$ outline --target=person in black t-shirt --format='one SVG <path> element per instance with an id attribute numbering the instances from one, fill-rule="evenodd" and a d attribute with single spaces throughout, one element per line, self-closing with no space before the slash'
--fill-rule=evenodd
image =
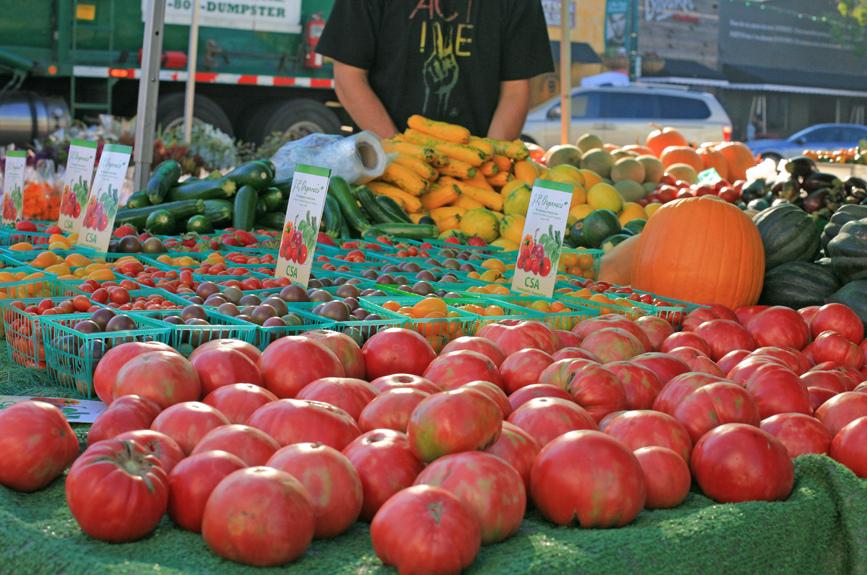
<path id="1" fill-rule="evenodd" d="M 335 87 L 339 99 L 359 128 L 372 131 L 384 138 L 405 130 L 408 117 L 414 114 L 467 127 L 473 135 L 509 140 L 517 139 L 525 121 L 530 99 L 529 78 L 553 70 L 553 59 L 540 0 L 336 0 L 316 48 L 317 52 L 334 60 Z"/>

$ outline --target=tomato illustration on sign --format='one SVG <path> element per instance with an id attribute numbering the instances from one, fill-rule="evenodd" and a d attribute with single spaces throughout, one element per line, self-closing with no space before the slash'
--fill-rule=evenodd
<path id="1" fill-rule="evenodd" d="M 521 243 L 520 251 L 516 266 L 523 271 L 544 277 L 548 276 L 552 270 L 552 261 L 558 263 L 559 259 L 561 246 L 560 231 L 554 231 L 553 226 L 549 226 L 549 231 L 536 238 L 529 234 L 525 235 Z M 538 234 L 538 228 L 534 235 Z"/>

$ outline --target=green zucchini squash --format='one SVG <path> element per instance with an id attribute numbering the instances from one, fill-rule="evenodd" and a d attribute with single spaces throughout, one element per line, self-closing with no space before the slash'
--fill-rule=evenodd
<path id="1" fill-rule="evenodd" d="M 376 196 L 377 203 L 393 217 L 395 221 L 402 221 L 406 223 L 413 223 L 409 216 L 398 203 L 397 201 L 390 197 L 382 195 L 384 196 Z"/>
<path id="2" fill-rule="evenodd" d="M 203 214 L 211 223 L 215 230 L 227 227 L 232 224 L 233 214 L 233 201 L 216 199 L 214 200 L 204 200 L 205 209 Z"/>
<path id="3" fill-rule="evenodd" d="M 324 232 L 333 239 L 340 238 L 341 232 L 342 218 L 339 205 L 333 195 L 327 194 L 324 208 L 322 221 L 324 225 Z"/>
<path id="4" fill-rule="evenodd" d="M 252 230 L 255 222 L 257 210 L 258 196 L 256 190 L 252 186 L 244 185 L 238 191 L 234 198 L 233 213 L 233 227 L 237 230 L 241 230 L 248 231 Z"/>
<path id="5" fill-rule="evenodd" d="M 366 229 L 370 226 L 370 222 L 365 218 L 358 205 L 345 179 L 339 176 L 335 176 L 330 179 L 328 193 L 333 194 L 339 205 L 342 215 L 347 221 L 350 227 L 356 230 L 360 235 L 364 235 Z"/>
<path id="6" fill-rule="evenodd" d="M 367 228 L 364 235 L 369 236 L 388 236 L 405 239 L 414 239 L 421 240 L 437 238 L 439 231 L 436 225 L 420 224 L 409 224 L 401 222 L 399 223 L 387 223 L 372 225 Z"/>
<path id="7" fill-rule="evenodd" d="M 152 172 L 146 188 L 148 198 L 151 204 L 159 204 L 164 201 L 170 189 L 177 185 L 182 173 L 181 165 L 176 161 L 171 158 L 160 163 Z"/>
<path id="8" fill-rule="evenodd" d="M 147 190 L 142 190 L 132 194 L 129 198 L 126 204 L 122 209 L 133 209 L 137 208 L 146 207 L 152 205 L 149 199 L 148 200 Z"/>
<path id="9" fill-rule="evenodd" d="M 387 211 L 383 209 L 381 205 L 377 203 L 376 198 L 372 191 L 366 186 L 359 186 L 356 190 L 356 196 L 362 207 L 369 216 L 377 223 L 396 223 L 397 220 L 391 217 Z"/>
<path id="10" fill-rule="evenodd" d="M 115 228 L 125 224 L 130 225 L 139 230 L 143 230 L 146 224 L 148 216 L 152 213 L 159 210 L 165 210 L 172 214 L 175 220 L 184 220 L 194 215 L 204 213 L 205 209 L 205 204 L 203 200 L 187 200 L 176 202 L 169 202 L 157 205 L 119 211 L 115 219 Z"/>

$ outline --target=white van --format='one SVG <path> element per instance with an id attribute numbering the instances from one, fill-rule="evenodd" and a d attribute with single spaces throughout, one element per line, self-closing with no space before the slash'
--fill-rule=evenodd
<path id="1" fill-rule="evenodd" d="M 620 146 L 645 143 L 646 136 L 655 129 L 651 124 L 678 129 L 688 141 L 696 143 L 730 141 L 732 132 L 731 120 L 719 102 L 712 94 L 684 89 L 636 85 L 620 86 L 577 87 L 572 90 L 571 109 L 572 117 L 570 136 L 573 144 L 582 134 L 591 133 L 600 137 L 604 142 Z M 522 140 L 535 143 L 546 149 L 561 143 L 561 112 L 560 97 L 556 96 L 530 110 L 521 135 Z"/>

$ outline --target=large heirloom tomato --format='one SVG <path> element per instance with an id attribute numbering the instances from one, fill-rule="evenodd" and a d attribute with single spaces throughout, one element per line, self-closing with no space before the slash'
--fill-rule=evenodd
<path id="1" fill-rule="evenodd" d="M 556 385 L 565 389 L 572 394 L 576 402 L 588 412 L 597 423 L 606 415 L 615 411 L 625 410 L 627 406 L 627 398 L 625 390 L 614 372 L 595 362 L 583 359 L 565 359 L 553 363 L 540 374 L 540 383 L 548 383 Z"/>
<path id="2" fill-rule="evenodd" d="M 153 421 L 160 412 L 160 408 L 154 401 L 135 395 L 125 395 L 113 401 L 103 413 L 98 416 L 96 420 L 91 426 L 87 436 L 87 444 L 90 445 L 98 441 L 115 437 L 121 433 L 134 430 L 149 429 Z"/>
<path id="3" fill-rule="evenodd" d="M 298 443 L 319 442 L 339 450 L 341 450 L 361 433 L 354 419 L 342 409 L 318 401 L 291 399 L 282 399 L 265 404 L 250 416 L 247 425 L 260 429 L 275 439 L 282 446 Z"/>
<path id="4" fill-rule="evenodd" d="M 0 484 L 19 491 L 30 492 L 44 488 L 70 465 L 78 455 L 79 449 L 78 441 L 71 427 L 60 409 L 48 403 L 37 401 L 22 401 L 0 411 Z"/>
<path id="5" fill-rule="evenodd" d="M 749 501 L 779 501 L 787 498 L 792 490 L 794 479 L 794 467 L 788 452 L 783 444 L 772 435 L 755 426 L 741 423 L 732 423 L 719 426 L 707 432 L 695 445 L 691 460 L 691 470 L 699 486 L 704 494 L 717 502 L 726 503 Z"/>
<path id="6" fill-rule="evenodd" d="M 533 463 L 541 448 L 537 441 L 528 433 L 520 428 L 508 422 L 503 422 L 501 436 L 486 452 L 501 458 L 513 467 L 520 475 L 525 487 L 525 492 L 529 494 L 530 484 L 530 475 Z"/>
<path id="7" fill-rule="evenodd" d="M 152 342 L 130 342 L 114 347 L 105 353 L 98 363 L 93 376 L 93 388 L 98 397 L 106 404 L 110 404 L 113 400 L 114 386 L 118 371 L 129 361 L 136 356 L 153 351 L 164 351 L 174 353 L 180 356 L 178 351 L 166 344 L 154 341 Z"/>
<path id="8" fill-rule="evenodd" d="M 189 456 L 200 440 L 213 429 L 230 424 L 229 420 L 216 409 L 206 404 L 196 401 L 188 401 L 176 404 L 162 411 L 154 420 L 151 425 L 151 429 L 167 435 L 176 441 L 183 451 L 185 456 Z"/>
<path id="9" fill-rule="evenodd" d="M 693 445 L 687 430 L 680 421 L 669 415 L 658 411 L 648 410 L 635 410 L 625 412 L 612 419 L 603 432 L 621 441 L 630 449 L 634 451 L 645 447 L 656 446 L 668 448 L 675 452 L 688 464 L 690 460 Z"/>
<path id="10" fill-rule="evenodd" d="M 432 361 L 424 371 L 423 376 L 438 385 L 444 390 L 451 390 L 473 381 L 487 381 L 493 383 L 502 389 L 503 385 L 499 370 L 494 362 L 487 356 L 477 352 L 466 350 L 458 350 L 441 355 Z"/>
<path id="11" fill-rule="evenodd" d="M 554 440 L 542 449 L 536 459 L 531 472 L 531 497 L 545 519 L 560 525 L 571 525 L 576 523 L 585 528 L 598 528 L 619 527 L 630 523 L 644 507 L 646 496 L 644 473 L 638 460 L 630 449 L 614 438 L 599 431 L 582 430 L 570 432 Z"/>
<path id="12" fill-rule="evenodd" d="M 313 504 L 309 494 L 300 482 L 288 473 L 268 467 L 258 466 L 234 471 L 222 480 L 212 492 L 206 504 L 202 522 L 202 534 L 208 547 L 223 558 L 252 566 L 278 566 L 297 559 L 303 555 L 312 540 L 314 532 L 314 517 Z"/>
<path id="13" fill-rule="evenodd" d="M 477 519 L 458 497 L 443 488 L 429 485 L 416 485 L 401 491 L 384 504 L 372 522 L 370 531 L 375 553 L 387 565 L 396 566 L 400 574 L 429 575 L 461 572 L 472 564 L 480 548 L 481 534 Z"/>
<path id="14" fill-rule="evenodd" d="M 110 439 L 91 445 L 73 464 L 66 478 L 66 498 L 71 513 L 83 531 L 93 538 L 112 543 L 119 543 L 135 541 L 145 536 L 154 529 L 167 509 L 168 497 L 168 477 L 159 460 L 140 444 L 132 440 Z"/>
<path id="15" fill-rule="evenodd" d="M 421 375 L 430 363 L 436 357 L 436 353 L 429 342 L 420 334 L 414 331 L 402 328 L 389 328 L 377 333 L 365 342 L 362 348 L 365 368 L 368 381 L 372 381 L 381 377 L 394 374 L 399 374 Z"/>
<path id="16" fill-rule="evenodd" d="M 337 356 L 324 344 L 311 338 L 299 336 L 285 336 L 270 344 L 262 354 L 258 363 L 265 387 L 279 398 L 293 398 L 310 382 L 325 377 L 344 377 L 345 371 Z"/>
<path id="17" fill-rule="evenodd" d="M 165 351 L 151 351 L 132 358 L 120 368 L 114 381 L 113 398 L 115 399 L 124 395 L 133 394 L 142 396 L 152 400 L 163 409 L 175 404 L 187 401 L 199 401 L 201 394 L 201 386 L 196 371 L 188 360 L 175 352 Z"/>
<path id="18" fill-rule="evenodd" d="M 281 446 L 274 439 L 263 431 L 243 424 L 230 424 L 214 428 L 203 436 L 192 451 L 191 455 L 212 451 L 224 451 L 236 456 L 248 467 L 266 465 L 268 461 Z"/>
<path id="19" fill-rule="evenodd" d="M 215 450 L 202 453 L 193 454 L 180 462 L 168 476 L 169 496 L 167 512 L 172 521 L 185 530 L 200 533 L 203 514 L 208 497 L 221 480 L 231 473 L 247 466 L 244 461 L 232 454 L 224 451 Z"/>
<path id="20" fill-rule="evenodd" d="M 504 321 L 486 324 L 475 335 L 489 339 L 496 343 L 506 357 L 522 349 L 531 348 L 539 349 L 551 355 L 561 347 L 557 334 L 547 323 L 536 321 L 502 320 Z"/>

